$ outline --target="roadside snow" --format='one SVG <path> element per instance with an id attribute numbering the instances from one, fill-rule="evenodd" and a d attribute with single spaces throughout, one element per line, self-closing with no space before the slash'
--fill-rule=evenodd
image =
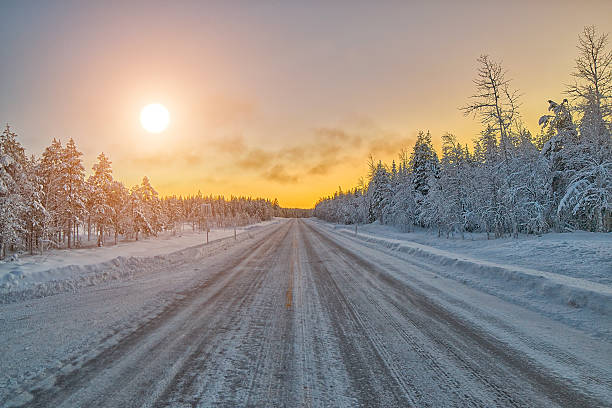
<path id="1" fill-rule="evenodd" d="M 381 237 L 413 242 L 463 255 L 498 263 L 525 267 L 586 280 L 603 284 L 612 285 L 612 233 L 595 233 L 582 231 L 570 233 L 549 233 L 541 236 L 521 235 L 519 239 L 505 238 L 487 240 L 486 234 L 474 234 L 466 233 L 464 240 L 459 236 L 449 238 L 439 237 L 434 233 L 424 230 L 406 233 L 399 231 L 393 227 L 375 223 L 358 226 L 358 234 L 365 233 Z M 344 229 L 354 234 L 354 226 L 350 225 L 333 225 L 336 230 Z"/>
<path id="2" fill-rule="evenodd" d="M 122 242 L 113 246 L 66 250 L 52 250 L 40 255 L 24 255 L 16 259 L 0 262 L 0 303 L 8 303 L 24 299 L 42 297 L 57 293 L 74 290 L 81 287 L 94 285 L 109 280 L 120 280 L 130 278 L 136 270 L 146 267 L 154 267 L 171 260 L 172 255 L 188 248 L 194 248 L 205 245 L 206 233 L 188 231 L 174 236 L 169 232 L 157 237 L 135 241 Z M 214 229 L 209 232 L 209 242 L 234 236 L 234 229 L 229 229 Z M 273 220 L 237 228 L 237 234 L 241 234 L 252 229 L 280 222 L 277 218 Z"/>
<path id="3" fill-rule="evenodd" d="M 405 259 L 420 260 L 435 266 L 429 270 L 467 285 L 522 305 L 545 312 L 576 327 L 586 328 L 597 333 L 597 320 L 602 318 L 609 319 L 612 314 L 612 234 L 578 232 L 559 234 L 547 234 L 541 237 L 522 237 L 518 239 L 486 240 L 486 236 L 472 236 L 467 239 L 455 238 L 440 238 L 427 232 L 401 233 L 391 227 L 374 224 L 359 226 L 357 236 L 353 226 L 331 224 L 317 221 L 321 225 L 347 238 L 359 241 L 369 246 L 382 249 Z"/>

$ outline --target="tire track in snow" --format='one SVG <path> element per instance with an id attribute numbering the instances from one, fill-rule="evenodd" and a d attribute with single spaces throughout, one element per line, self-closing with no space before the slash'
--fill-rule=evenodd
<path id="1" fill-rule="evenodd" d="M 257 398 L 274 393 L 271 387 L 272 382 L 267 382 L 262 374 L 269 371 L 265 368 L 276 358 L 271 358 L 275 351 L 271 345 L 274 341 L 279 329 L 283 332 L 282 323 L 288 319 L 277 319 L 278 311 L 284 311 L 285 307 L 282 288 L 286 286 L 275 272 L 285 258 L 287 233 L 261 261 L 252 267 L 262 275 L 261 283 L 252 289 L 248 295 L 251 299 L 248 306 L 236 311 L 236 324 L 222 337 L 215 339 L 218 344 L 217 353 L 210 353 L 207 357 L 193 360 L 177 378 L 178 379 L 158 402 L 158 406 L 174 406 L 178 403 L 194 406 L 221 406 L 225 405 L 248 406 L 250 398 Z"/>
<path id="2" fill-rule="evenodd" d="M 405 383 L 403 379 L 378 340 L 369 329 L 368 325 L 351 302 L 340 289 L 319 255 L 311 241 L 311 237 L 305 234 L 305 245 L 308 256 L 315 268 L 317 288 L 324 298 L 341 349 L 345 367 L 350 377 L 352 388 L 358 398 L 360 406 L 406 407 L 415 405 L 409 385 Z"/>
<path id="3" fill-rule="evenodd" d="M 206 329 L 219 323 L 219 319 L 223 314 L 214 320 L 196 319 L 201 310 L 218 304 L 234 281 L 251 269 L 244 266 L 250 262 L 266 259 L 266 251 L 273 250 L 289 231 L 289 226 L 283 226 L 265 235 L 255 242 L 240 258 L 230 259 L 230 263 L 203 282 L 184 292 L 160 314 L 144 324 L 109 348 L 105 349 L 76 369 L 71 370 L 69 365 L 62 367 L 55 376 L 51 376 L 44 379 L 30 391 L 33 398 L 27 406 L 59 406 L 62 402 L 72 406 L 75 399 L 95 400 L 95 406 L 114 406 L 109 400 L 121 394 L 121 390 L 131 385 L 133 389 L 144 391 L 131 393 L 123 392 L 140 403 L 134 405 L 147 406 L 146 401 L 157 397 L 143 376 L 143 367 L 153 367 L 163 372 L 164 365 L 154 366 L 160 357 L 155 354 L 165 351 L 164 357 L 173 352 L 190 351 L 190 335 L 206 333 Z M 179 337 L 158 335 L 172 320 L 201 323 L 186 329 L 187 333 Z M 228 309 L 236 308 L 243 299 L 237 297 L 229 298 Z M 134 377 L 138 378 L 145 384 L 134 386 Z M 250 289 L 247 285 L 241 292 L 247 295 Z M 207 344 L 208 338 L 203 338 L 200 344 Z M 148 372 L 149 377 L 153 376 L 154 372 Z"/>
<path id="4" fill-rule="evenodd" d="M 321 240 L 326 248 L 341 256 L 345 257 L 347 265 L 357 266 L 352 272 L 360 272 L 361 277 L 370 280 L 368 286 L 378 285 L 377 302 L 384 300 L 393 305 L 405 319 L 412 322 L 420 332 L 426 336 L 441 349 L 453 356 L 463 370 L 490 387 L 500 399 L 495 402 L 506 405 L 525 405 L 522 399 L 538 398 L 540 402 L 535 405 L 546 404 L 546 400 L 541 400 L 541 395 L 546 395 L 549 399 L 548 406 L 554 401 L 561 406 L 606 406 L 603 402 L 582 393 L 581 389 L 533 364 L 530 358 L 520 351 L 510 349 L 504 344 L 477 328 L 469 326 L 433 302 L 425 295 L 390 275 L 388 269 L 395 269 L 389 265 L 383 269 L 342 246 L 309 224 L 308 229 Z M 346 273 L 346 267 L 343 274 L 349 279 L 355 279 L 352 273 Z M 465 349 L 459 349 L 459 345 L 464 345 Z M 525 392 L 530 389 L 536 392 Z"/>
<path id="5" fill-rule="evenodd" d="M 412 396 L 413 404 L 417 406 L 436 406 L 441 402 L 431 398 L 423 384 L 410 384 L 403 378 L 408 376 L 414 371 L 418 372 L 420 376 L 429 374 L 436 379 L 435 388 L 444 391 L 445 397 L 445 404 L 452 404 L 458 406 L 481 406 L 483 401 L 476 396 L 463 392 L 467 387 L 474 393 L 473 384 L 470 388 L 465 382 L 461 382 L 456 379 L 457 372 L 449 372 L 449 366 L 439 363 L 440 356 L 439 350 L 428 351 L 422 344 L 429 344 L 429 340 L 419 336 L 420 328 L 414 325 L 410 317 L 400 319 L 377 301 L 376 297 L 383 299 L 388 297 L 384 292 L 384 288 L 372 286 L 377 289 L 375 298 L 370 290 L 363 290 L 363 284 L 368 282 L 368 289 L 372 289 L 367 280 L 370 275 L 375 275 L 379 272 L 371 268 L 364 268 L 355 263 L 354 259 L 347 257 L 344 253 L 336 252 L 337 257 L 342 258 L 343 264 L 337 265 L 330 274 L 334 275 L 338 281 L 337 286 L 351 292 L 346 297 L 354 310 L 361 310 L 361 314 L 371 316 L 359 318 L 373 345 L 381 355 L 385 355 L 385 362 L 391 365 L 395 374 L 404 384 L 404 389 L 407 394 Z M 398 350 L 388 350 L 386 343 L 393 344 L 391 333 L 378 331 L 371 323 L 383 317 L 385 324 L 380 327 L 391 327 L 403 342 L 403 347 L 407 347 L 418 356 L 417 367 L 408 367 L 396 364 L 402 356 Z M 495 392 L 500 395 L 507 405 L 516 405 L 514 400 L 505 390 L 494 387 Z M 369 307 L 361 306 L 349 299 L 362 299 L 367 301 Z M 454 393 L 455 398 L 448 399 L 448 392 Z M 365 279 L 360 281 L 356 280 L 356 274 Z M 377 313 L 372 315 L 373 309 Z"/>

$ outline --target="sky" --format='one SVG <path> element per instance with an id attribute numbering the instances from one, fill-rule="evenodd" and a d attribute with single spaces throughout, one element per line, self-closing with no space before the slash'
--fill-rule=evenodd
<path id="1" fill-rule="evenodd" d="M 459 109 L 470 100 L 479 55 L 488 54 L 506 68 L 513 87 L 521 92 L 521 114 L 525 127 L 537 134 L 537 119 L 546 112 L 548 99 L 562 99 L 565 85 L 571 82 L 578 36 L 585 25 L 595 25 L 600 32 L 612 32 L 612 1 L 380 1 L 174 1 L 0 1 L 0 62 L 0 122 L 10 123 L 28 153 L 40 155 L 53 138 L 76 140 L 88 172 L 100 151 L 111 157 L 115 178 L 131 186 L 147 175 L 160 194 L 248 195 L 278 199 L 282 206 L 310 208 L 321 197 L 354 187 L 367 172 L 368 156 L 390 163 L 402 148 L 411 149 L 419 130 L 430 131 L 435 148 L 446 131 L 455 134 L 462 143 L 471 143 L 483 127 L 472 117 L 465 117 Z M 170 126 L 157 135 L 144 131 L 139 120 L 140 109 L 150 103 L 161 103 L 170 111 Z"/>

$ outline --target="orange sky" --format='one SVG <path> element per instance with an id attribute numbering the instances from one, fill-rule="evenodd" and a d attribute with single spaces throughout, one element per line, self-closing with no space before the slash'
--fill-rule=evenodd
<path id="1" fill-rule="evenodd" d="M 340 186 L 350 189 L 365 172 L 368 154 L 389 162 L 402 147 L 410 148 L 418 130 L 430 130 L 436 145 L 445 131 L 454 132 L 464 143 L 472 140 L 481 127 L 471 118 L 464 118 L 458 108 L 468 101 L 479 54 L 486 53 L 503 62 L 516 86 L 523 94 L 521 112 L 527 128 L 537 133 L 537 118 L 546 112 L 548 98 L 563 99 L 564 84 L 570 82 L 578 35 L 584 25 L 595 24 L 600 31 L 612 32 L 612 1 L 562 2 L 433 2 L 423 5 L 400 2 L 340 2 L 290 3 L 272 1 L 219 3 L 183 2 L 146 2 L 114 3 L 112 8 L 85 2 L 2 2 L 0 89 L 0 120 L 11 123 L 29 152 L 39 154 L 54 136 L 66 140 L 72 136 L 84 153 L 87 169 L 101 150 L 112 159 L 116 178 L 131 186 L 146 174 L 161 194 L 209 193 L 277 197 L 283 206 L 311 207 L 320 196 L 330 194 Z M 164 103 L 171 115 L 171 126 L 162 134 L 145 133 L 138 120 L 141 107 L 152 102 Z"/>

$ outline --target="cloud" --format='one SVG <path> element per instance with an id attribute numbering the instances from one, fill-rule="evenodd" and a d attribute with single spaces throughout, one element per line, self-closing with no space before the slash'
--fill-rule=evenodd
<path id="1" fill-rule="evenodd" d="M 301 146 L 281 149 L 277 152 L 276 157 L 281 160 L 289 161 L 293 162 L 297 161 L 301 161 L 307 158 L 309 151 L 308 145 L 303 145 L 305 146 Z"/>
<path id="2" fill-rule="evenodd" d="M 323 175 L 327 174 L 330 170 L 337 166 L 339 163 L 338 161 L 334 162 L 326 161 L 322 161 L 317 164 L 309 169 L 307 173 L 311 175 Z"/>
<path id="3" fill-rule="evenodd" d="M 291 183 L 295 183 L 299 181 L 299 177 L 295 175 L 290 175 L 286 170 L 284 166 L 280 164 L 277 164 L 264 173 L 264 176 L 269 179 L 283 184 Z"/>
<path id="4" fill-rule="evenodd" d="M 265 151 L 259 148 L 256 148 L 249 151 L 243 158 L 238 161 L 238 164 L 242 167 L 249 169 L 257 169 L 265 167 L 271 163 L 275 155 L 274 153 Z"/>
<path id="5" fill-rule="evenodd" d="M 323 159 L 330 160 L 337 160 L 340 153 L 355 149 L 353 146 L 345 144 L 329 143 L 325 143 L 327 144 L 316 145 L 312 147 L 313 152 L 313 156 Z"/>
<path id="6" fill-rule="evenodd" d="M 262 176 L 269 180 L 281 183 L 290 183 L 299 181 L 299 175 L 322 176 L 330 174 L 334 169 L 343 164 L 365 161 L 368 154 L 386 157 L 397 154 L 403 148 L 408 147 L 414 142 L 412 138 L 402 136 L 398 133 L 386 131 L 373 127 L 359 133 L 340 128 L 323 127 L 312 130 L 312 136 L 306 143 L 296 146 L 277 148 L 250 147 L 245 144 L 243 138 L 238 136 L 221 140 L 215 144 L 218 150 L 230 153 L 238 153 L 237 166 L 245 170 L 258 170 Z M 286 170 L 290 168 L 292 172 Z"/>
<path id="7" fill-rule="evenodd" d="M 402 148 L 411 148 L 416 139 L 408 137 L 402 137 L 397 134 L 391 133 L 385 133 L 387 134 L 380 135 L 370 140 L 368 144 L 368 153 L 375 155 L 382 155 L 387 156 L 399 153 Z"/>

